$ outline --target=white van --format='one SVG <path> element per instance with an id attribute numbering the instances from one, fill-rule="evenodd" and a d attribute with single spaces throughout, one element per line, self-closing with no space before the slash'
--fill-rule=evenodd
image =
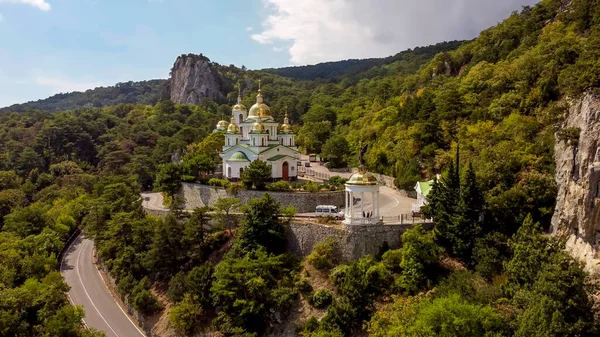
<path id="1" fill-rule="evenodd" d="M 343 213 L 340 212 L 337 206 L 331 205 L 319 205 L 318 207 L 317 205 L 315 212 L 317 217 L 322 216 L 326 217 L 327 216 L 331 216 L 337 219 L 343 218 Z"/>

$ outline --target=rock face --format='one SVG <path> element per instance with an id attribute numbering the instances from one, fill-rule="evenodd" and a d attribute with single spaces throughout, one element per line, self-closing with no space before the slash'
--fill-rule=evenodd
<path id="1" fill-rule="evenodd" d="M 577 258 L 585 262 L 587 270 L 593 273 L 600 273 L 600 91 L 590 91 L 574 102 L 568 112 L 561 131 L 557 132 L 557 137 L 555 146 L 556 180 L 559 189 L 557 199 L 556 209 L 552 219 L 552 230 L 554 235 L 567 238 L 567 249 Z"/>
<path id="2" fill-rule="evenodd" d="M 202 101 L 208 98 L 218 102 L 224 98 L 221 88 L 219 75 L 207 57 L 200 55 L 189 54 L 180 56 L 176 60 L 170 74 L 169 85 L 170 98 L 173 103 L 201 105 Z"/>

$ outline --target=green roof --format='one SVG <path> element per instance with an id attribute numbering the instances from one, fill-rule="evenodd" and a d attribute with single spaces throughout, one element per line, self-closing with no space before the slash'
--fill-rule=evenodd
<path id="1" fill-rule="evenodd" d="M 266 160 L 269 161 L 276 161 L 285 157 L 287 157 L 287 155 L 277 155 L 273 157 L 272 157 Z"/>
<path id="2" fill-rule="evenodd" d="M 433 184 L 433 180 L 429 180 L 431 181 L 422 182 L 418 182 L 421 192 L 422 195 L 427 196 L 429 193 Z"/>
<path id="3" fill-rule="evenodd" d="M 233 154 L 227 161 L 234 162 L 249 162 L 249 160 L 246 155 L 242 152 L 237 152 Z"/>
<path id="4" fill-rule="evenodd" d="M 273 148 L 280 146 L 279 144 L 269 144 L 266 149 L 260 151 L 260 153 L 262 153 L 266 151 L 271 150 Z"/>

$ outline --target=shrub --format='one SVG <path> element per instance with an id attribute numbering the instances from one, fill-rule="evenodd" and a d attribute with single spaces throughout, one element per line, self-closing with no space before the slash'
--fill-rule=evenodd
<path id="1" fill-rule="evenodd" d="M 330 331 L 340 330 L 348 335 L 352 327 L 355 325 L 358 314 L 356 309 L 347 298 L 342 297 L 342 298 L 334 300 L 329 307 L 326 315 L 321 322 L 321 328 Z"/>
<path id="2" fill-rule="evenodd" d="M 185 294 L 187 290 L 186 283 L 186 275 L 182 272 L 178 272 L 169 282 L 168 287 L 167 296 L 171 301 L 175 303 L 179 302 L 183 299 Z"/>
<path id="3" fill-rule="evenodd" d="M 119 281 L 118 286 L 117 286 L 119 294 L 124 295 L 130 294 L 132 291 L 136 283 L 136 281 L 133 277 L 132 275 L 128 275 L 120 280 Z"/>
<path id="4" fill-rule="evenodd" d="M 317 318 L 313 316 L 311 316 L 303 325 L 299 327 L 298 332 L 303 331 L 307 332 L 311 332 L 316 331 L 319 327 L 319 322 Z"/>
<path id="5" fill-rule="evenodd" d="M 243 189 L 243 185 L 239 183 L 230 183 L 226 189 L 228 193 L 234 196 L 234 197 L 238 195 L 239 191 Z"/>
<path id="6" fill-rule="evenodd" d="M 320 289 L 311 296 L 309 301 L 312 306 L 320 309 L 325 308 L 330 305 L 333 299 L 333 296 L 330 291 L 324 289 Z"/>
<path id="7" fill-rule="evenodd" d="M 292 190 L 291 189 L 291 187 L 288 182 L 281 180 L 283 181 L 278 181 L 273 183 L 267 184 L 268 185 L 266 187 L 268 191 L 283 192 Z"/>
<path id="8" fill-rule="evenodd" d="M 340 220 L 337 220 L 334 216 L 328 215 L 326 216 L 320 216 L 316 218 L 317 223 L 322 224 L 333 224 L 338 222 Z"/>
<path id="9" fill-rule="evenodd" d="M 134 308 L 140 312 L 145 315 L 151 315 L 161 310 L 162 307 L 158 300 L 149 290 L 143 289 L 134 296 L 132 304 Z"/>
<path id="10" fill-rule="evenodd" d="M 208 182 L 209 185 L 216 188 L 219 187 L 227 188 L 230 184 L 231 183 L 227 180 L 223 179 L 211 178 Z"/>
<path id="11" fill-rule="evenodd" d="M 308 192 L 315 193 L 320 191 L 320 186 L 317 184 L 313 182 L 308 182 L 303 185 L 303 189 Z"/>
<path id="12" fill-rule="evenodd" d="M 187 182 L 195 182 L 197 178 L 195 176 L 187 175 L 181 175 L 180 177 L 182 181 Z"/>
<path id="13" fill-rule="evenodd" d="M 340 176 L 332 176 L 334 177 L 330 177 L 329 182 L 330 184 L 335 185 L 343 185 L 349 180 L 345 178 L 341 178 Z"/>
<path id="14" fill-rule="evenodd" d="M 182 301 L 171 308 L 168 316 L 170 321 L 176 329 L 183 332 L 188 335 L 193 333 L 201 318 L 203 311 L 201 306 L 197 303 L 194 300 L 190 294 L 186 294 Z"/>
<path id="15" fill-rule="evenodd" d="M 303 277 L 296 281 L 295 284 L 295 288 L 302 293 L 309 293 L 313 290 L 312 286 L 307 278 Z"/>
<path id="16" fill-rule="evenodd" d="M 271 292 L 271 296 L 274 302 L 274 308 L 284 314 L 288 312 L 294 302 L 298 297 L 298 292 L 295 288 L 291 287 L 278 287 Z"/>
<path id="17" fill-rule="evenodd" d="M 389 271 L 394 272 L 399 272 L 400 270 L 400 265 L 402 261 L 402 252 L 401 248 L 396 250 L 389 250 L 383 254 L 381 260 L 383 264 Z"/>
<path id="18" fill-rule="evenodd" d="M 337 260 L 335 255 L 337 247 L 336 243 L 333 239 L 329 237 L 315 246 L 312 253 L 307 257 L 307 261 L 315 268 L 321 270 L 325 269 L 329 269 L 333 267 L 337 264 Z"/>
<path id="19" fill-rule="evenodd" d="M 381 294 L 385 293 L 393 286 L 394 280 L 392 273 L 387 269 L 383 263 L 378 264 L 370 267 L 367 271 L 365 276 L 369 287 L 369 291 L 375 294 Z"/>

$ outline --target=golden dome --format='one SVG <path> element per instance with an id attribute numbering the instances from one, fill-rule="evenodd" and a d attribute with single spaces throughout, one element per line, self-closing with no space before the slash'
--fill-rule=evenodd
<path id="1" fill-rule="evenodd" d="M 264 118 L 271 117 L 271 113 L 270 109 L 266 104 L 262 103 L 261 105 L 260 103 L 258 110 L 258 114 L 260 118 Z"/>
<path id="2" fill-rule="evenodd" d="M 262 103 L 256 103 L 251 107 L 249 111 L 248 118 L 255 118 L 253 119 L 260 118 L 267 118 L 271 117 L 271 113 L 270 109 L 266 104 Z"/>
<path id="3" fill-rule="evenodd" d="M 243 104 L 239 103 L 235 105 L 234 105 L 232 110 L 235 111 L 245 111 L 243 112 L 247 111 L 246 107 Z"/>
<path id="4" fill-rule="evenodd" d="M 228 133 L 235 133 L 239 132 L 240 129 L 239 128 L 235 123 L 235 117 L 232 116 L 231 121 L 231 122 L 228 127 L 227 130 Z"/>
<path id="5" fill-rule="evenodd" d="M 247 111 L 246 107 L 241 103 L 241 88 L 239 88 L 239 91 L 237 100 L 237 104 L 233 106 L 232 111 Z"/>
<path id="6" fill-rule="evenodd" d="M 378 181 L 377 180 L 371 173 L 367 172 L 365 167 L 361 166 L 358 173 L 353 174 L 350 178 L 346 183 L 348 185 L 362 185 L 367 186 L 378 185 Z"/>
<path id="7" fill-rule="evenodd" d="M 271 113 L 270 109 L 267 105 L 263 103 L 263 99 L 261 85 L 259 79 L 259 86 L 256 103 L 251 107 L 249 111 L 248 118 L 254 118 L 252 119 L 261 118 L 267 118 L 271 117 Z"/>
<path id="8" fill-rule="evenodd" d="M 253 125 L 252 131 L 264 131 L 265 129 L 264 125 L 263 124 L 259 122 L 255 122 Z"/>
<path id="9" fill-rule="evenodd" d="M 291 132 L 292 130 L 291 131 L 291 126 L 289 124 L 285 124 L 285 123 L 281 125 L 280 130 L 282 132 Z"/>
<path id="10" fill-rule="evenodd" d="M 217 130 L 223 130 L 227 129 L 228 125 L 228 122 L 224 121 L 226 120 L 222 120 L 218 122 L 216 126 Z"/>
<path id="11" fill-rule="evenodd" d="M 282 132 L 291 132 L 291 125 L 289 124 L 289 120 L 287 111 L 287 107 L 286 105 L 286 110 L 283 124 L 281 125 L 280 130 Z"/>

